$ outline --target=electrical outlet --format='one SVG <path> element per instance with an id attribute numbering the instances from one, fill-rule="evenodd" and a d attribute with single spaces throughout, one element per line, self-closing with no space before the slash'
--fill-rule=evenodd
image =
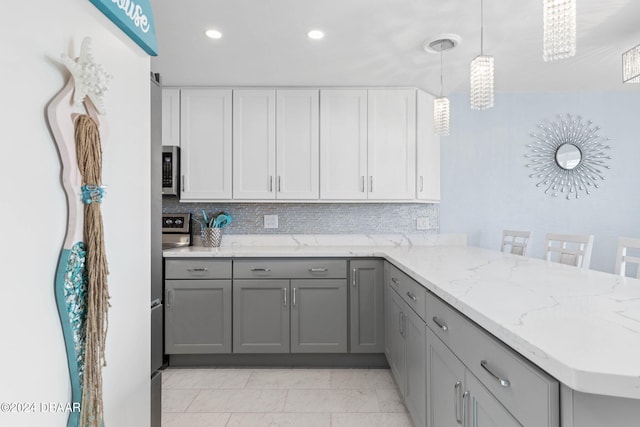
<path id="1" fill-rule="evenodd" d="M 430 222 L 428 217 L 422 217 L 416 219 L 416 229 L 419 230 L 428 230 L 430 227 Z"/>
<path id="2" fill-rule="evenodd" d="M 265 229 L 269 229 L 278 228 L 278 215 L 264 215 L 264 227 Z"/>

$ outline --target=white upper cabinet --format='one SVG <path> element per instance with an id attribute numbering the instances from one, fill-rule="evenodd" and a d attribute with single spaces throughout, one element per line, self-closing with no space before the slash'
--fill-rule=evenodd
<path id="1" fill-rule="evenodd" d="M 209 200 L 230 199 L 232 195 L 232 115 L 232 90 L 210 89 L 182 89 L 180 96 L 180 130 L 182 190 L 181 195 L 181 201 L 198 200 Z"/>
<path id="2" fill-rule="evenodd" d="M 277 90 L 276 101 L 276 167 L 277 171 L 276 186 L 277 199 L 305 200 L 318 199 L 319 195 L 319 90 L 301 90 L 293 89 L 291 90 Z"/>
<path id="3" fill-rule="evenodd" d="M 321 199 L 334 200 L 361 200 L 367 198 L 367 90 L 341 90 L 320 90 L 320 151 L 321 155 L 320 164 L 320 193 Z"/>
<path id="4" fill-rule="evenodd" d="M 162 89 L 162 146 L 180 146 L 180 89 Z"/>
<path id="5" fill-rule="evenodd" d="M 416 113 L 416 91 L 412 89 L 384 90 L 368 90 L 368 183 L 369 199 L 382 200 L 415 200 Z"/>
<path id="6" fill-rule="evenodd" d="M 433 133 L 433 96 L 416 89 L 304 89 L 293 88 L 230 89 L 203 88 L 199 89 L 163 89 L 163 145 L 181 145 L 182 188 L 181 201 L 227 200 L 248 201 L 411 201 L 438 202 L 440 198 L 440 138 Z"/>
<path id="7" fill-rule="evenodd" d="M 266 200 L 271 199 L 306 200 L 318 198 L 319 131 L 318 90 L 269 90 L 258 89 L 254 90 L 234 90 L 234 114 L 233 118 L 234 140 L 233 146 L 234 160 L 234 199 L 243 200 Z"/>
<path id="8" fill-rule="evenodd" d="M 274 199 L 276 188 L 276 158 L 275 154 L 276 140 L 276 90 L 233 90 L 233 199 Z"/>
<path id="9" fill-rule="evenodd" d="M 435 134 L 433 124 L 433 103 L 434 97 L 427 93 L 419 90 L 417 93 L 417 150 L 416 199 L 432 202 L 440 202 L 440 137 Z"/>

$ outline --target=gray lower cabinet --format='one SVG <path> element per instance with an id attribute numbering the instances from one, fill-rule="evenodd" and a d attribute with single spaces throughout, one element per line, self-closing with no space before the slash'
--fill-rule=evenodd
<path id="1" fill-rule="evenodd" d="M 290 327 L 289 302 L 289 280 L 266 279 L 262 280 L 233 280 L 233 353 L 288 353 L 290 349 L 289 331 Z"/>
<path id="2" fill-rule="evenodd" d="M 454 427 L 465 426 L 488 427 L 515 427 L 521 425 L 444 344 L 431 330 L 427 328 L 426 338 L 427 383 L 428 387 L 427 394 L 427 427 Z"/>
<path id="3" fill-rule="evenodd" d="M 426 362 L 427 384 L 427 427 L 458 427 L 462 422 L 462 399 L 465 388 L 464 380 L 466 368 L 462 363 L 440 340 L 430 329 L 426 327 Z"/>
<path id="4" fill-rule="evenodd" d="M 347 264 L 346 260 L 324 259 L 305 259 L 297 260 L 275 259 L 245 259 L 233 261 L 233 308 L 233 353 L 346 353 L 348 324 L 347 309 Z"/>
<path id="5" fill-rule="evenodd" d="M 409 306 L 401 296 L 388 283 L 385 287 L 385 328 L 386 332 L 385 341 L 385 350 L 391 370 L 415 426 L 422 427 L 426 425 L 426 402 L 425 323 Z"/>
<path id="6" fill-rule="evenodd" d="M 405 388 L 405 351 L 404 338 L 402 329 L 403 321 L 403 301 L 393 289 L 389 286 L 385 286 L 385 353 L 393 376 L 401 393 Z"/>
<path id="7" fill-rule="evenodd" d="M 165 280 L 165 354 L 188 354 L 227 353 L 231 352 L 231 280 Z"/>
<path id="8" fill-rule="evenodd" d="M 425 331 L 426 327 L 424 321 L 410 308 L 406 305 L 403 315 L 403 330 L 405 346 L 406 374 L 404 397 L 405 403 L 416 427 L 426 425 L 426 381 L 425 345 L 426 340 Z"/>
<path id="9" fill-rule="evenodd" d="M 384 306 L 383 302 L 384 294 L 384 260 L 351 260 L 349 266 L 350 333 L 350 348 L 352 353 L 381 353 L 385 351 L 384 340 Z"/>
<path id="10" fill-rule="evenodd" d="M 295 279 L 290 282 L 291 290 L 291 353 L 347 353 L 347 285 L 345 279 Z"/>
<path id="11" fill-rule="evenodd" d="M 452 425 L 447 415 L 453 413 L 441 402 L 434 402 L 434 395 L 452 396 L 452 389 L 460 379 L 459 369 L 452 369 L 458 362 L 464 366 L 465 374 L 462 387 L 464 399 L 457 393 L 457 405 L 468 409 L 467 418 L 471 425 L 505 426 L 518 425 L 549 427 L 560 426 L 559 395 L 559 385 L 557 381 L 513 351 L 434 295 L 428 292 L 426 301 L 427 325 L 427 382 L 429 390 L 428 410 L 431 427 Z M 449 377 L 443 379 L 443 371 L 456 372 Z"/>

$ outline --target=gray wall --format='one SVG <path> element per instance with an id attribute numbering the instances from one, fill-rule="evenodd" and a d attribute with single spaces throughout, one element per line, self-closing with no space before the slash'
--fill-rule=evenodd
<path id="1" fill-rule="evenodd" d="M 496 94 L 495 108 L 484 111 L 470 111 L 468 95 L 451 95 L 451 136 L 442 138 L 442 199 L 440 207 L 440 231 L 444 233 L 468 232 L 469 244 L 498 250 L 503 229 L 531 230 L 533 238 L 531 256 L 542 258 L 545 233 L 553 232 L 595 235 L 594 249 L 591 268 L 612 273 L 618 236 L 640 237 L 640 133 L 639 128 L 640 92 L 567 94 Z M 525 166 L 527 160 L 524 156 L 530 150 L 525 146 L 533 141 L 529 134 L 536 131 L 536 124 L 564 113 L 579 114 L 601 127 L 600 134 L 610 138 L 611 169 L 605 172 L 606 180 L 589 195 L 574 201 L 547 196 L 529 175 L 533 171 Z"/>
<path id="2" fill-rule="evenodd" d="M 387 233 L 416 233 L 416 217 L 429 217 L 432 228 L 429 232 L 437 232 L 438 222 L 438 204 L 419 204 L 415 203 L 405 204 L 377 203 L 363 204 L 347 203 L 343 204 L 319 203 L 178 203 L 177 198 L 165 197 L 163 201 L 163 212 L 190 212 L 200 218 L 203 209 L 209 214 L 213 212 L 224 211 L 232 215 L 234 220 L 230 226 L 224 229 L 227 234 L 340 234 L 359 233 L 364 234 Z M 264 229 L 263 216 L 278 214 L 279 229 Z M 198 233 L 198 225 L 194 223 L 194 231 Z"/>

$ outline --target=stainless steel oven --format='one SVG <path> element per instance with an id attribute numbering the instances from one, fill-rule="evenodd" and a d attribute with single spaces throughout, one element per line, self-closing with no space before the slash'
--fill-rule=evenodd
<path id="1" fill-rule="evenodd" d="M 163 146 L 162 159 L 162 196 L 179 196 L 180 187 L 179 186 L 179 165 L 180 161 L 179 156 L 179 147 L 175 146 Z"/>

